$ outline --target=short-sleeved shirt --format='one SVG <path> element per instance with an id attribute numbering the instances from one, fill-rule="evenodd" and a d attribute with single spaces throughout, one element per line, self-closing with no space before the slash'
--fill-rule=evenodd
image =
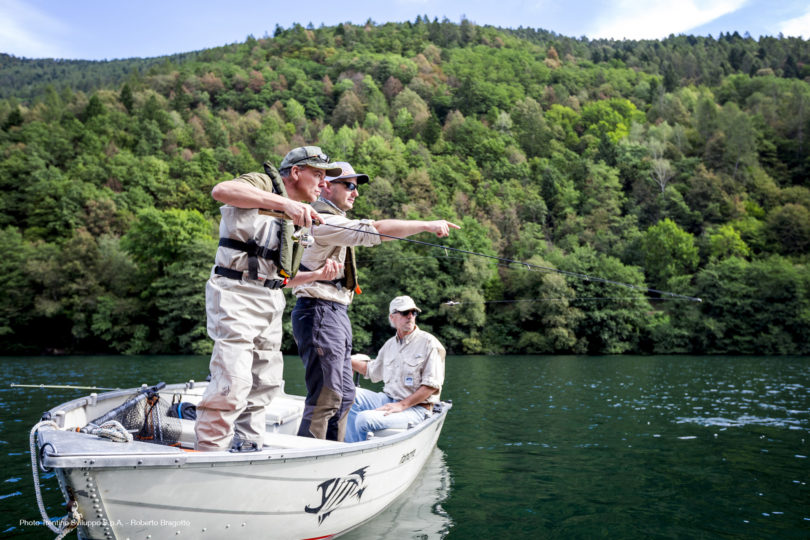
<path id="1" fill-rule="evenodd" d="M 435 336 L 417 328 L 401 340 L 394 336 L 385 343 L 374 360 L 368 362 L 365 377 L 374 382 L 385 381 L 383 392 L 396 401 L 402 400 L 410 396 L 422 386 L 427 386 L 438 390 L 426 400 L 431 403 L 439 403 L 445 372 L 445 349 Z"/>
<path id="2" fill-rule="evenodd" d="M 345 263 L 347 246 L 361 246 L 370 247 L 378 244 L 382 241 L 371 220 L 362 220 L 350 219 L 342 215 L 337 215 L 322 213 L 326 224 L 314 226 L 311 232 L 314 242 L 304 250 L 300 266 L 312 271 L 321 269 L 327 258 L 335 259 L 340 265 Z M 293 288 L 293 292 L 297 297 L 314 298 L 337 302 L 349 306 L 355 292 L 344 287 L 339 288 L 329 283 L 311 282 Z M 342 278 L 345 272 L 341 271 L 337 277 Z M 337 225 L 341 228 L 328 226 Z"/>
<path id="3" fill-rule="evenodd" d="M 256 172 L 242 174 L 234 180 L 246 183 L 261 190 L 273 193 L 274 191 L 272 180 L 267 174 Z"/>

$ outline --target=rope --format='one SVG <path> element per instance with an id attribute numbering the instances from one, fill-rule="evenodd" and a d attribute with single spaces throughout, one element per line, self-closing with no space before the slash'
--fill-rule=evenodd
<path id="1" fill-rule="evenodd" d="M 114 442 L 124 443 L 133 442 L 133 435 L 119 422 L 115 420 L 110 420 L 99 426 L 89 429 L 88 433 L 96 435 L 102 438 L 109 439 Z"/>
<path id="2" fill-rule="evenodd" d="M 36 434 L 40 427 L 48 426 L 58 430 L 59 426 L 53 421 L 48 420 L 40 422 L 33 427 L 30 433 L 29 440 L 31 459 L 33 480 L 38 507 L 44 524 L 53 532 L 57 534 L 56 540 L 60 540 L 79 525 L 82 517 L 78 510 L 78 506 L 74 501 L 70 501 L 68 508 L 68 514 L 59 520 L 59 526 L 54 525 L 52 520 L 47 514 L 42 497 L 38 472 L 36 440 Z"/>

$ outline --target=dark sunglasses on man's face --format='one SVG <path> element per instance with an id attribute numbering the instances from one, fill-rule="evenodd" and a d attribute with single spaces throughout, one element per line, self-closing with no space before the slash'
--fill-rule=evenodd
<path id="1" fill-rule="evenodd" d="M 407 316 L 412 315 L 415 317 L 417 316 L 418 312 L 417 310 L 407 310 L 405 311 L 398 311 L 399 314 L 404 317 L 409 317 Z"/>
<path id="2" fill-rule="evenodd" d="M 336 183 L 344 185 L 349 192 L 354 191 L 359 187 L 356 183 L 347 181 L 334 181 L 331 183 Z"/>

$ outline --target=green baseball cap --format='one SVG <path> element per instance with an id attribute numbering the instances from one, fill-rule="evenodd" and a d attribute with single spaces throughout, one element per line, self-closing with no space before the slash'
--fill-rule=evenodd
<path id="1" fill-rule="evenodd" d="M 306 146 L 295 148 L 288 152 L 282 161 L 279 168 L 281 170 L 294 166 L 307 166 L 325 170 L 327 176 L 339 176 L 342 172 L 342 168 L 334 163 L 331 163 L 327 155 L 318 146 Z"/>

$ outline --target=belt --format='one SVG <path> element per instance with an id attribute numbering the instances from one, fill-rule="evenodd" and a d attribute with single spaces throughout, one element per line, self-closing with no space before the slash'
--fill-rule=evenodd
<path id="1" fill-rule="evenodd" d="M 318 305 L 323 305 L 332 307 L 334 309 L 341 309 L 348 310 L 348 305 L 338 302 L 319 298 L 309 297 L 297 297 L 296 306 L 300 306 L 303 308 L 310 307 Z"/>
<path id="2" fill-rule="evenodd" d="M 245 272 L 230 269 L 225 267 L 215 266 L 214 271 L 215 274 L 231 279 L 238 280 L 243 280 Z M 272 289 L 278 289 L 282 288 L 286 285 L 287 281 L 286 279 L 265 279 L 263 285 L 265 287 Z"/>
<path id="3" fill-rule="evenodd" d="M 431 403 L 421 403 L 417 405 L 420 406 L 428 410 L 429 412 L 432 411 L 433 404 Z"/>

